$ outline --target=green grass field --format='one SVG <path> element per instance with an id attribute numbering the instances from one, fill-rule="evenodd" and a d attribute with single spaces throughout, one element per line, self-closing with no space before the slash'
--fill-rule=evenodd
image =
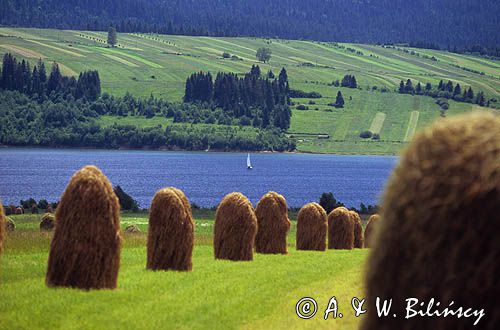
<path id="1" fill-rule="evenodd" d="M 130 329 L 159 328 L 201 329 L 230 328 L 260 329 L 311 328 L 356 329 L 360 318 L 354 318 L 350 303 L 351 297 L 363 297 L 362 277 L 363 267 L 368 251 L 367 249 L 349 251 L 331 250 L 324 252 L 296 251 L 294 246 L 295 236 L 295 222 L 293 222 L 288 241 L 289 255 L 267 255 L 255 254 L 253 262 L 214 261 L 212 244 L 213 212 L 195 212 L 196 224 L 192 273 L 145 271 L 146 253 L 146 234 L 125 234 L 121 258 L 118 289 L 86 292 L 72 289 L 48 289 L 44 283 L 51 233 L 41 233 L 38 229 L 40 215 L 12 216 L 18 228 L 7 236 L 4 253 L 0 258 L 0 329 L 28 328 L 101 329 L 126 328 Z M 299 299 L 306 296 L 313 297 L 318 303 L 319 308 L 315 318 L 308 320 L 299 319 L 295 313 L 295 305 Z M 338 298 L 340 310 L 345 316 L 341 319 L 323 321 L 323 313 L 331 296 Z M 121 220 L 122 228 L 131 223 L 138 224 L 143 231 L 147 232 L 147 214 L 123 214 Z"/>
<path id="2" fill-rule="evenodd" d="M 475 92 L 484 91 L 487 98 L 500 99 L 500 61 L 433 50 L 405 48 L 389 49 L 374 45 L 352 44 L 337 44 L 308 41 L 249 38 L 224 38 L 139 34 L 118 34 L 118 48 L 106 48 L 106 32 L 0 28 L 0 54 L 11 51 L 15 56 L 35 62 L 38 58 L 59 63 L 65 74 L 74 74 L 87 69 L 99 69 L 103 91 L 116 95 L 124 95 L 127 91 L 138 96 L 154 95 L 176 102 L 181 101 L 186 78 L 195 71 L 246 73 L 253 64 L 259 64 L 264 73 L 271 69 L 276 75 L 282 67 L 286 67 L 292 88 L 320 92 L 324 98 L 314 100 L 317 104 L 309 105 L 310 111 L 293 110 L 290 134 L 297 138 L 297 150 L 303 152 L 384 154 L 396 154 L 416 132 L 440 117 L 439 106 L 429 97 L 396 94 L 400 80 L 411 78 L 414 84 L 430 82 L 435 86 L 442 79 L 460 83 L 462 87 L 472 86 Z M 153 118 L 148 122 L 144 119 L 101 118 L 103 123 L 123 122 L 141 126 L 167 125 L 169 121 Z M 370 129 L 377 113 L 385 113 L 385 118 L 374 127 L 379 129 L 380 141 L 366 140 L 359 137 L 360 132 Z M 337 79 L 341 80 L 345 74 L 355 74 L 360 89 L 337 88 L 327 85 Z M 255 51 L 264 45 L 272 50 L 272 60 L 265 65 L 255 60 Z M 447 116 L 451 116 L 472 110 L 474 105 L 451 101 Z M 344 109 L 328 107 L 340 89 L 346 102 Z M 240 60 L 222 59 L 223 51 L 238 56 Z M 309 99 L 294 99 L 295 104 L 308 104 Z M 329 139 L 318 139 L 317 134 L 329 135 Z M 483 72 L 483 75 L 467 71 L 462 68 Z M 363 54 L 350 52 L 347 48 L 355 49 Z M 411 114 L 419 113 L 417 120 Z M 383 87 L 390 92 L 381 93 Z"/>

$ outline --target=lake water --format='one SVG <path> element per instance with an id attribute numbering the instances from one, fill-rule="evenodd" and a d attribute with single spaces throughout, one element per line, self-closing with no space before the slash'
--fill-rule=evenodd
<path id="1" fill-rule="evenodd" d="M 333 192 L 336 198 L 349 206 L 358 206 L 362 202 L 366 204 L 376 204 L 386 181 L 398 159 L 392 156 L 287 154 L 251 154 L 253 170 L 246 169 L 247 153 L 212 153 L 111 150 L 49 149 L 3 148 L 0 152 L 0 199 L 6 204 L 18 204 L 20 200 L 32 197 L 38 200 L 43 198 L 52 202 L 59 199 L 72 174 L 81 167 L 90 164 L 98 166 L 108 177 L 114 185 L 119 185 L 143 206 L 148 208 L 155 192 L 161 188 L 172 186 L 183 189 L 190 201 L 205 207 L 216 206 L 225 195 L 233 191 L 241 191 L 255 204 L 264 193 L 271 190 L 284 194 L 290 207 L 299 207 L 308 202 L 317 201 L 323 192 Z"/>

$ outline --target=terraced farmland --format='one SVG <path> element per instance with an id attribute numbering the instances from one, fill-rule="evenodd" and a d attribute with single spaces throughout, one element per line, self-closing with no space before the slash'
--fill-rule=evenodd
<path id="1" fill-rule="evenodd" d="M 184 92 L 185 79 L 195 71 L 227 72 L 244 73 L 254 64 L 259 64 L 263 72 L 270 70 L 277 74 L 282 67 L 286 68 L 292 88 L 320 92 L 324 97 L 320 99 L 294 99 L 294 103 L 308 105 L 309 111 L 293 110 L 292 123 L 288 133 L 297 139 L 298 151 L 315 152 L 396 154 L 418 130 L 440 117 L 439 107 L 431 97 L 403 95 L 396 93 L 400 80 L 412 79 L 413 84 L 430 82 L 435 87 L 440 80 L 450 80 L 464 87 L 472 86 L 475 92 L 483 91 L 488 99 L 500 99 L 500 61 L 439 51 L 399 47 L 389 48 L 373 45 L 324 43 L 309 41 L 248 38 L 223 38 L 138 34 L 118 34 L 118 48 L 106 48 L 106 32 L 0 28 L 0 54 L 10 52 L 33 63 L 39 58 L 59 63 L 64 74 L 75 75 L 84 70 L 99 69 L 104 92 L 122 96 L 127 92 L 140 96 L 154 95 L 173 101 L 180 101 Z M 345 74 L 356 75 L 359 89 L 342 88 L 330 86 L 333 80 L 341 80 Z M 474 105 L 450 101 L 450 108 L 445 115 L 450 116 L 472 110 Z M 256 49 L 265 46 L 272 50 L 272 60 L 266 64 L 258 63 L 255 58 Z M 340 89 L 345 99 L 345 108 L 338 109 L 328 105 L 335 102 L 335 96 Z M 366 129 L 380 134 L 380 140 L 362 139 L 358 134 Z M 167 125 L 168 119 L 154 118 L 151 126 L 158 124 Z M 118 118 L 101 118 L 104 123 L 120 122 Z M 221 56 L 224 51 L 238 57 L 225 59 Z M 149 125 L 141 120 L 137 125 Z"/>

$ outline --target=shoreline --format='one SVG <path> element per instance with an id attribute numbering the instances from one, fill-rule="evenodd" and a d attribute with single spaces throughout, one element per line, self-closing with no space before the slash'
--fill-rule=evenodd
<path id="1" fill-rule="evenodd" d="M 13 149 L 20 149 L 63 150 L 98 151 L 141 151 L 164 152 L 175 152 L 216 154 L 217 153 L 238 153 L 245 154 L 243 153 L 260 154 L 286 154 L 309 155 L 325 155 L 348 156 L 382 156 L 399 157 L 399 154 L 389 153 L 338 153 L 299 151 L 285 151 L 281 152 L 277 151 L 254 151 L 232 150 L 219 150 L 215 149 L 205 150 L 196 150 L 174 149 L 163 148 L 155 149 L 145 147 L 143 148 L 129 148 L 125 147 L 115 148 L 105 148 L 83 147 L 53 146 L 18 146 L 0 145 L 0 150 Z"/>

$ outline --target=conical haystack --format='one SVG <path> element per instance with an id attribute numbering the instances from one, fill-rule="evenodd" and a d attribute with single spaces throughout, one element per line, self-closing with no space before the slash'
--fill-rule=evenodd
<path id="1" fill-rule="evenodd" d="M 366 226 L 364 236 L 365 245 L 368 249 L 369 248 L 373 247 L 373 242 L 372 242 L 375 229 L 379 226 L 380 217 L 378 214 L 374 214 L 370 216 Z"/>
<path id="2" fill-rule="evenodd" d="M 455 329 L 498 329 L 500 322 L 500 311 L 498 302 L 500 265 L 500 239 L 496 229 L 500 222 L 500 117 L 492 114 L 474 113 L 440 120 L 417 135 L 403 153 L 386 187 L 382 202 L 380 227 L 376 229 L 375 240 L 366 269 L 367 306 L 375 306 L 376 297 L 392 300 L 391 317 L 379 317 L 375 308 L 368 308 L 363 320 L 361 330 L 396 329 L 417 330 L 426 329 L 440 330 Z M 406 318 L 409 297 L 419 300 L 411 309 L 427 313 L 430 300 L 435 299 L 431 311 L 443 311 L 446 307 L 456 315 Z M 478 316 L 481 310 L 485 316 Z M 460 308 L 462 317 L 457 314 Z"/>
<path id="3" fill-rule="evenodd" d="M 147 250 L 147 268 L 154 270 L 167 270 L 190 271 L 192 268 L 192 254 L 194 242 L 194 222 L 192 216 L 190 204 L 182 191 L 175 188 L 165 188 L 156 193 L 151 204 L 149 222 Z"/>
<path id="4" fill-rule="evenodd" d="M 256 207 L 255 212 L 258 224 L 258 229 L 255 241 L 256 253 L 273 254 L 287 254 L 287 249 L 286 237 L 290 227 L 290 221 L 288 218 L 288 208 L 285 198 L 281 195 L 275 192 L 268 192 L 261 198 Z"/>
<path id="5" fill-rule="evenodd" d="M 253 256 L 254 242 L 257 231 L 257 220 L 252 206 L 248 199 L 240 193 L 235 192 L 226 195 L 217 208 L 214 230 L 214 251 L 216 259 L 226 259 L 236 261 L 248 261 L 253 260 Z"/>
<path id="6" fill-rule="evenodd" d="M 328 216 L 328 249 L 353 249 L 354 245 L 354 223 L 351 219 L 349 212 L 349 210 L 344 207 L 338 207 L 330 212 Z"/>
<path id="7" fill-rule="evenodd" d="M 363 230 L 360 215 L 355 211 L 350 210 L 349 213 L 354 224 L 354 248 L 363 248 L 364 244 Z"/>
<path id="8" fill-rule="evenodd" d="M 74 174 L 64 192 L 56 212 L 56 224 L 50 250 L 46 280 L 47 285 L 88 289 L 116 288 L 120 259 L 121 239 L 119 221 L 120 208 L 118 199 L 114 193 L 111 184 L 98 168 L 91 166 L 86 166 Z"/>
<path id="9" fill-rule="evenodd" d="M 324 208 L 317 203 L 308 203 L 301 208 L 298 214 L 297 219 L 296 246 L 297 250 L 311 250 L 324 251 L 326 250 L 327 224 L 327 216 Z"/>

